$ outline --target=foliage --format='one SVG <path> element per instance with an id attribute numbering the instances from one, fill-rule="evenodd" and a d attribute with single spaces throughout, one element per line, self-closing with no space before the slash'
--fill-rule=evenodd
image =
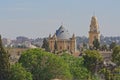
<path id="1" fill-rule="evenodd" d="M 103 61 L 103 59 L 99 52 L 94 50 L 93 51 L 87 50 L 84 52 L 83 59 L 84 57 L 84 64 L 87 69 L 92 73 L 94 73 L 98 71 L 100 67 L 100 63 L 101 65 Z"/>
<path id="2" fill-rule="evenodd" d="M 106 67 L 104 68 L 102 68 L 99 72 L 101 75 L 102 73 L 102 77 L 103 76 L 105 80 L 113 80 L 113 75 L 111 71 L 111 70 Z"/>
<path id="3" fill-rule="evenodd" d="M 101 69 L 100 74 L 101 72 L 104 76 L 104 79 L 107 80 L 120 80 L 120 67 L 117 67 L 112 70 L 109 70 L 111 69 L 105 68 Z"/>
<path id="4" fill-rule="evenodd" d="M 68 63 L 70 67 L 70 71 L 73 76 L 73 80 L 84 80 L 88 79 L 89 75 L 90 75 L 87 69 L 87 68 L 84 67 L 83 62 L 83 58 L 81 57 L 82 58 L 75 57 L 66 53 L 62 54 L 61 56 L 66 62 L 67 63 Z"/>
<path id="5" fill-rule="evenodd" d="M 64 80 L 71 80 L 72 76 L 70 73 L 70 71 L 69 67 L 67 63 L 65 63 L 65 61 L 58 56 L 55 55 L 51 53 L 49 53 L 39 49 L 30 49 L 26 51 L 25 51 L 21 56 L 19 60 L 20 64 L 21 62 L 23 66 L 24 67 L 33 74 L 33 79 L 36 80 L 41 80 L 39 79 L 44 80 L 48 80 L 56 78 Z"/>
<path id="6" fill-rule="evenodd" d="M 120 63 L 120 46 L 116 46 L 113 50 L 112 57 L 112 61 L 115 62 L 119 67 Z"/>
<path id="7" fill-rule="evenodd" d="M 49 43 L 46 38 L 44 38 L 42 48 L 44 48 L 46 52 L 47 50 L 49 52 L 50 51 L 49 44 Z"/>
<path id="8" fill-rule="evenodd" d="M 120 80 L 120 67 L 116 67 L 114 70 L 113 75 L 113 80 Z"/>
<path id="9" fill-rule="evenodd" d="M 101 50 L 103 51 L 108 50 L 107 45 L 105 44 L 101 46 L 100 49 Z"/>
<path id="10" fill-rule="evenodd" d="M 100 43 L 98 39 L 94 39 L 93 44 L 93 48 L 97 50 L 98 48 L 99 50 L 100 44 Z"/>
<path id="11" fill-rule="evenodd" d="M 115 48 L 116 44 L 117 46 L 116 42 L 113 42 L 111 43 L 109 49 L 110 47 L 110 50 Z"/>
<path id="12" fill-rule="evenodd" d="M 8 80 L 9 76 L 10 65 L 9 60 L 9 56 L 8 52 L 5 51 L 2 45 L 1 35 L 0 37 L 0 80 Z"/>
<path id="13" fill-rule="evenodd" d="M 104 71 L 102 73 L 104 74 L 105 78 L 105 80 L 120 80 L 120 46 L 117 46 L 113 48 L 112 59 L 112 61 L 116 64 L 118 65 L 111 68 L 105 68 L 101 71 Z"/>
<path id="14" fill-rule="evenodd" d="M 31 73 L 26 71 L 25 68 L 23 68 L 21 64 L 17 63 L 13 65 L 12 64 L 11 69 L 10 74 L 11 72 L 10 79 L 8 80 L 32 80 L 32 74 Z"/>

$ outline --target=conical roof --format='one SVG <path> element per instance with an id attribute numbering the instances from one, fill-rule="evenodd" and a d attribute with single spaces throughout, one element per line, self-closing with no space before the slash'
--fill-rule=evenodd
<path id="1" fill-rule="evenodd" d="M 67 30 L 61 25 L 59 29 L 57 30 L 56 31 L 56 35 L 58 39 L 70 39 L 71 37 L 68 31 L 69 30 Z"/>
<path id="2" fill-rule="evenodd" d="M 92 16 L 90 26 L 90 31 L 93 32 L 98 32 L 99 30 L 98 22 L 96 16 Z"/>
<path id="3" fill-rule="evenodd" d="M 96 16 L 92 16 L 91 23 L 90 27 L 98 28 L 98 22 Z"/>

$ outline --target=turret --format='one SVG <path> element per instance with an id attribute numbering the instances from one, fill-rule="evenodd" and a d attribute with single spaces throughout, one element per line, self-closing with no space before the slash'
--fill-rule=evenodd
<path id="1" fill-rule="evenodd" d="M 49 40 L 51 38 L 51 34 L 49 34 Z"/>
<path id="2" fill-rule="evenodd" d="M 56 40 L 57 38 L 55 33 L 52 38 Z"/>
<path id="3" fill-rule="evenodd" d="M 72 37 L 72 39 L 75 39 L 75 34 L 73 34 Z"/>

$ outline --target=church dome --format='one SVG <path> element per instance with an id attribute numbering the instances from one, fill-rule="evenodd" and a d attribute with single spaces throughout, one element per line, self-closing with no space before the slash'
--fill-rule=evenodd
<path id="1" fill-rule="evenodd" d="M 57 30 L 56 31 L 56 35 L 58 39 L 70 39 L 71 37 L 68 31 L 69 30 L 67 30 L 61 25 L 59 29 Z"/>

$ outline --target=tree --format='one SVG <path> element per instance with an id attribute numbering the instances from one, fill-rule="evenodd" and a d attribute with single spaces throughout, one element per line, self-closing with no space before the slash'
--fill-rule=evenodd
<path id="1" fill-rule="evenodd" d="M 103 58 L 98 51 L 93 50 L 93 51 L 88 50 L 86 51 L 85 51 L 83 56 L 84 60 L 84 64 L 87 69 L 92 73 L 94 74 L 96 72 L 100 70 L 98 69 L 102 66 L 99 66 L 102 64 L 103 60 Z"/>
<path id="2" fill-rule="evenodd" d="M 87 80 L 90 74 L 89 73 L 89 72 L 85 66 L 84 68 L 83 61 L 84 60 L 81 56 L 81 58 L 75 57 L 67 53 L 63 53 L 61 56 L 66 62 L 67 63 L 69 64 L 71 74 L 73 75 L 73 80 Z"/>
<path id="3" fill-rule="evenodd" d="M 70 73 L 70 70 L 68 64 L 66 63 L 65 62 L 63 59 L 58 56 L 55 55 L 51 53 L 51 54 L 47 52 L 40 49 L 30 49 L 24 52 L 23 53 L 20 58 L 19 61 L 21 64 L 22 62 L 22 66 L 25 67 L 26 70 L 32 73 L 33 77 L 33 80 L 50 80 L 56 78 L 64 80 L 71 80 L 72 76 Z"/>
<path id="4" fill-rule="evenodd" d="M 112 50 L 116 47 L 114 46 L 117 46 L 116 42 L 112 42 L 110 45 L 110 50 Z"/>
<path id="5" fill-rule="evenodd" d="M 55 41 L 54 48 L 54 52 L 55 54 L 58 49 L 57 45 L 57 41 Z"/>
<path id="6" fill-rule="evenodd" d="M 111 70 L 108 69 L 108 68 L 104 68 L 100 70 L 99 73 L 102 74 L 103 74 L 105 80 L 115 80 L 117 79 L 113 79 L 113 75 L 111 71 Z"/>
<path id="7" fill-rule="evenodd" d="M 11 69 L 10 74 L 11 72 L 10 79 L 8 80 L 32 80 L 32 74 L 31 73 L 26 71 L 25 68 L 23 68 L 21 64 L 17 63 L 13 65 L 12 64 Z"/>
<path id="8" fill-rule="evenodd" d="M 120 66 L 116 67 L 113 71 L 113 80 L 120 80 Z"/>
<path id="9" fill-rule="evenodd" d="M 113 50 L 112 57 L 112 61 L 115 62 L 119 67 L 120 65 L 120 46 L 116 46 Z"/>
<path id="10" fill-rule="evenodd" d="M 49 44 L 46 38 L 44 38 L 42 48 L 46 49 L 44 50 L 47 51 L 49 52 L 50 51 Z"/>
<path id="11" fill-rule="evenodd" d="M 99 77 L 95 76 L 92 72 L 92 75 L 91 73 L 84 65 L 84 58 L 82 57 L 75 57 L 67 53 L 63 53 L 61 56 L 65 61 L 65 62 L 69 64 L 71 75 L 72 73 L 73 79 L 74 80 L 100 80 Z"/>
<path id="12" fill-rule="evenodd" d="M 108 49 L 106 44 L 103 45 L 99 48 L 103 51 L 108 50 Z"/>
<path id="13" fill-rule="evenodd" d="M 119 66 L 111 70 L 107 68 L 105 68 L 101 69 L 100 73 L 104 75 L 104 79 L 107 80 L 120 80 L 120 67 Z"/>
<path id="14" fill-rule="evenodd" d="M 87 45 L 84 41 L 83 44 L 83 48 L 87 49 Z"/>
<path id="15" fill-rule="evenodd" d="M 95 50 L 99 49 L 100 45 L 100 43 L 98 39 L 94 39 L 93 43 L 93 47 Z"/>
<path id="16" fill-rule="evenodd" d="M 8 52 L 5 51 L 2 45 L 1 35 L 0 37 L 0 80 L 8 80 L 9 76 L 10 66 L 9 60 L 9 56 Z"/>

